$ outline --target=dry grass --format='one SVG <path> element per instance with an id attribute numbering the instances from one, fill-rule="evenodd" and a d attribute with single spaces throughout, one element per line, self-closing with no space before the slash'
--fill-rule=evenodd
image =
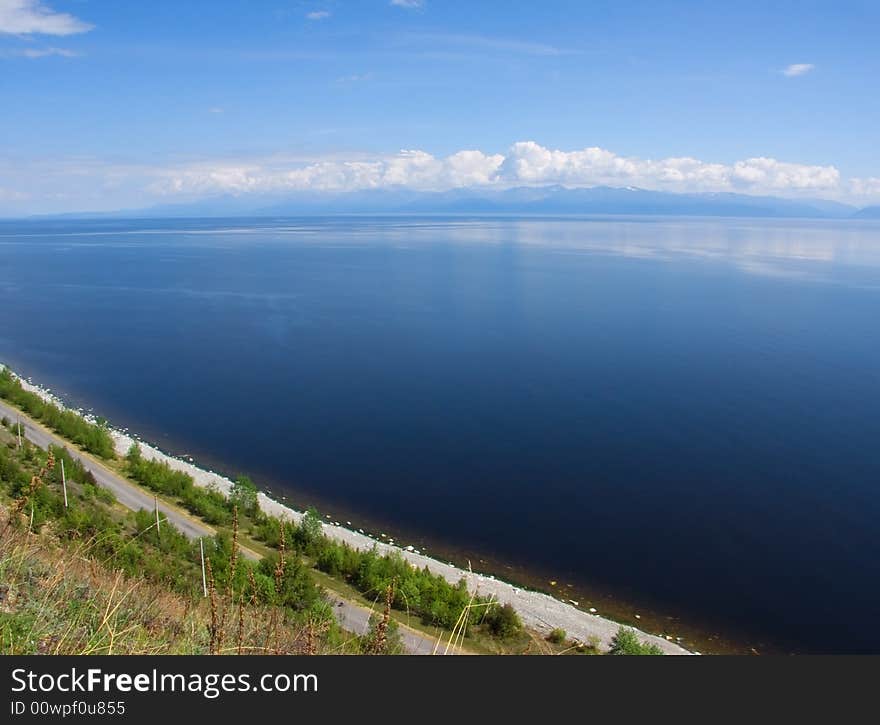
<path id="1" fill-rule="evenodd" d="M 219 595 L 211 582 L 211 597 L 190 599 L 144 579 L 130 577 L 103 564 L 91 555 L 91 541 L 61 542 L 46 525 L 38 534 L 30 532 L 25 514 L 0 505 L 0 654 L 211 654 L 320 653 L 326 650 L 316 627 L 294 623 L 278 607 L 256 606 L 245 598 Z M 266 631 L 272 631 L 273 647 L 265 645 Z M 333 650 L 339 653 L 352 650 L 344 643 Z"/>

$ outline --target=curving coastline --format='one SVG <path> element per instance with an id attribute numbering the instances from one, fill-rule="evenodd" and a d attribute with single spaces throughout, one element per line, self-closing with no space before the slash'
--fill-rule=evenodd
<path id="1" fill-rule="evenodd" d="M 492 575 L 469 571 L 438 560 L 413 550 L 385 542 L 335 523 L 324 522 L 323 529 L 325 535 L 359 550 L 368 550 L 375 547 L 380 554 L 396 552 L 416 567 L 425 568 L 454 584 L 464 578 L 470 591 L 486 596 L 494 596 L 501 604 L 509 604 L 514 607 L 525 625 L 543 633 L 548 633 L 555 628 L 564 629 L 570 638 L 584 642 L 597 637 L 602 648 L 607 648 L 620 624 L 596 613 L 587 612 L 544 593 L 525 589 L 497 579 Z M 232 490 L 232 481 L 218 473 L 198 467 L 194 463 L 171 456 L 134 435 L 110 427 L 117 454 L 124 456 L 133 443 L 138 443 L 144 457 L 167 463 L 172 468 L 189 474 L 196 485 L 215 488 L 227 495 Z M 259 497 L 260 506 L 266 513 L 298 522 L 305 513 L 278 502 L 261 491 Z M 641 638 L 661 648 L 664 653 L 680 655 L 693 654 L 670 639 L 633 628 Z M 55 394 L 16 374 L 24 388 L 63 408 L 69 409 Z M 92 417 L 80 410 L 73 410 L 87 419 Z"/>

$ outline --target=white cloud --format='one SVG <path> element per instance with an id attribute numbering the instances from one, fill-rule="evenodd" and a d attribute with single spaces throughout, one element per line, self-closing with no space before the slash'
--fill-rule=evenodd
<path id="1" fill-rule="evenodd" d="M 0 34 L 15 34 L 19 35 L 38 34 L 63 36 L 86 32 L 92 29 L 92 25 L 82 21 L 69 14 L 56 12 L 38 0 L 0 0 Z"/>
<path id="2" fill-rule="evenodd" d="M 549 149 L 531 141 L 514 143 L 506 154 L 492 154 L 477 150 L 465 150 L 440 158 L 421 150 L 405 150 L 393 155 L 345 159 L 331 158 L 295 164 L 269 160 L 244 163 L 206 164 L 163 170 L 152 187 L 153 191 L 164 194 L 235 193 L 282 191 L 322 191 L 339 192 L 372 189 L 405 188 L 426 191 L 437 191 L 463 187 L 502 188 L 558 184 L 570 187 L 608 186 L 633 187 L 680 192 L 730 192 L 795 196 L 838 193 L 841 184 L 839 171 L 835 167 L 798 164 L 762 157 L 750 158 L 730 164 L 713 163 L 687 157 L 674 157 L 656 160 L 622 156 L 598 147 L 567 151 Z"/>
<path id="3" fill-rule="evenodd" d="M 336 81 L 338 83 L 355 83 L 367 81 L 372 79 L 373 74 L 368 72 L 369 73 L 358 74 L 354 74 L 337 78 Z"/>
<path id="4" fill-rule="evenodd" d="M 306 13 L 306 18 L 309 20 L 318 21 L 326 19 L 330 17 L 331 13 L 328 11 L 314 11 Z"/>
<path id="5" fill-rule="evenodd" d="M 499 178 L 511 184 L 561 184 L 571 186 L 591 186 L 598 185 L 627 186 L 684 192 L 711 191 L 736 191 L 764 193 L 777 193 L 806 190 L 826 190 L 835 188 L 839 182 L 839 172 L 832 166 L 811 166 L 782 162 L 766 158 L 750 158 L 731 165 L 707 162 L 687 157 L 677 157 L 655 160 L 620 156 L 610 151 L 596 147 L 573 151 L 551 150 L 530 141 L 513 144 L 497 174 Z"/>
<path id="6" fill-rule="evenodd" d="M 2 187 L 0 187 L 0 202 L 18 202 L 26 200 L 29 197 L 26 193 Z"/>
<path id="7" fill-rule="evenodd" d="M 472 186 L 482 186 L 493 183 L 493 176 L 503 160 L 503 155 L 488 155 L 478 151 L 460 151 L 445 158 L 437 158 L 427 152 L 416 150 L 404 150 L 386 157 L 345 160 L 333 159 L 320 160 L 290 168 L 285 164 L 272 161 L 248 163 L 200 164 L 185 168 L 162 171 L 151 189 L 160 194 L 235 193 L 286 191 L 310 191 L 339 192 L 360 190 L 404 188 L 427 191 Z"/>
<path id="8" fill-rule="evenodd" d="M 390 0 L 390 5 L 410 9 L 422 7 L 424 4 L 424 0 Z"/>
<path id="9" fill-rule="evenodd" d="M 493 52 L 545 56 L 574 55 L 577 51 L 562 49 L 548 44 L 507 38 L 471 34 L 453 33 L 433 33 L 413 32 L 402 35 L 397 39 L 396 43 L 423 48 L 430 46 L 436 46 L 455 49 L 468 49 L 481 52 Z"/>
<path id="10" fill-rule="evenodd" d="M 859 200 L 876 203 L 880 203 L 880 177 L 869 177 L 865 178 L 852 178 L 849 183 L 851 195 Z"/>
<path id="11" fill-rule="evenodd" d="M 221 194 L 244 195 L 252 193 L 284 194 L 406 189 L 417 191 L 441 191 L 459 188 L 498 190 L 514 187 L 559 184 L 567 187 L 612 186 L 683 192 L 731 192 L 799 198 L 830 198 L 866 206 L 880 203 L 880 176 L 841 179 L 837 168 L 785 162 L 760 156 L 731 163 L 717 163 L 686 157 L 648 159 L 618 155 L 609 150 L 595 147 L 568 151 L 549 148 L 528 140 L 513 145 L 503 154 L 470 149 L 441 156 L 422 150 L 404 150 L 394 154 L 277 155 L 254 158 L 205 159 L 199 162 L 132 164 L 111 162 L 94 157 L 24 158 L 0 155 L 0 215 L 127 208 L 194 199 Z"/>
<path id="12" fill-rule="evenodd" d="M 54 56 L 71 58 L 81 56 L 77 52 L 61 48 L 49 47 L 51 48 L 28 48 L 17 52 L 14 54 L 33 59 Z"/>
<path id="13" fill-rule="evenodd" d="M 216 114 L 223 114 L 225 110 L 221 107 L 212 107 L 208 109 L 209 113 Z"/>
<path id="14" fill-rule="evenodd" d="M 814 69 L 816 65 L 809 63 L 801 63 L 797 64 L 791 64 L 781 71 L 787 77 L 797 77 L 808 73 Z"/>

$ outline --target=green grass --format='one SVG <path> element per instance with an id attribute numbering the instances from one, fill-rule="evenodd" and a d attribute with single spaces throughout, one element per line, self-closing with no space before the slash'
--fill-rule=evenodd
<path id="1" fill-rule="evenodd" d="M 476 653 L 513 654 L 597 654 L 597 646 L 577 646 L 564 640 L 550 641 L 522 627 L 515 616 L 503 628 L 499 628 L 501 608 L 489 602 L 473 601 L 464 586 L 455 587 L 425 570 L 416 570 L 399 556 L 355 551 L 320 534 L 320 520 L 311 515 L 301 526 L 285 522 L 288 557 L 297 557 L 296 574 L 290 584 L 296 593 L 287 597 L 295 611 L 301 599 L 309 617 L 332 618 L 328 607 L 321 607 L 317 593 L 323 587 L 345 599 L 369 608 L 379 609 L 378 601 L 391 582 L 395 582 L 395 600 L 390 619 L 432 638 L 450 630 L 462 611 L 468 611 L 467 636 L 458 643 L 463 650 Z M 248 568 L 253 568 L 266 604 L 272 599 L 272 568 L 277 558 L 282 523 L 257 511 L 251 516 L 239 516 L 238 544 L 267 559 L 261 566 L 239 561 L 234 575 L 224 564 L 231 550 L 232 503 L 220 494 L 196 487 L 191 478 L 162 464 L 144 460 L 135 450 L 125 459 L 111 459 L 101 462 L 119 475 L 149 489 L 169 505 L 187 508 L 194 516 L 210 520 L 218 534 L 209 557 L 214 562 L 218 586 L 232 585 L 240 590 L 245 586 Z M 96 501 L 114 509 L 119 519 L 133 516 L 119 506 L 112 507 L 112 494 L 84 479 L 78 487 L 79 499 Z M 140 567 L 150 575 L 158 575 L 164 567 L 136 550 L 133 555 L 121 548 L 131 570 Z M 178 534 L 177 548 L 191 569 L 196 564 L 192 544 Z M 28 443 L 18 457 L 36 466 L 40 457 Z M 189 578 L 191 591 L 199 579 L 183 563 L 177 578 Z M 83 479 L 90 474 L 68 457 L 65 465 Z M 36 520 L 38 526 L 53 514 L 41 505 Z M 146 527 L 150 517 L 134 515 L 134 526 Z M 1 430 L 9 449 L 14 448 L 15 437 Z M 66 513 L 76 527 L 90 525 Z M 58 498 L 48 506 L 58 515 Z M 444 649 L 449 638 L 448 633 L 442 637 Z M 103 520 L 100 525 L 120 528 Z M 321 569 L 337 569 L 333 574 Z M 207 500 L 209 511 L 201 504 Z M 4 462 L 0 457 L 0 475 Z"/>

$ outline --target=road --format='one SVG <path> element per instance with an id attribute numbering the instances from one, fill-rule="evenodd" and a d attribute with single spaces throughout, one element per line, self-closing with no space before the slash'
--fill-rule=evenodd
<path id="1" fill-rule="evenodd" d="M 335 608 L 337 620 L 342 628 L 350 632 L 361 634 L 365 633 L 369 627 L 369 619 L 373 611 L 350 603 L 332 594 L 329 598 Z M 408 654 L 431 655 L 436 645 L 436 640 L 401 624 L 399 628 L 400 637 L 404 648 Z M 442 654 L 446 646 L 445 639 L 437 648 L 438 652 Z M 456 650 L 453 654 L 462 654 L 461 650 Z M 381 614 L 381 609 L 375 613 Z"/>
<path id="2" fill-rule="evenodd" d="M 133 511 L 144 509 L 153 511 L 157 503 L 153 495 L 115 473 L 94 457 L 82 451 L 0 399 L 0 417 L 6 417 L 12 421 L 20 421 L 22 436 L 40 448 L 47 449 L 50 444 L 65 447 L 73 458 L 81 462 L 85 468 L 91 472 L 98 484 L 112 492 L 120 504 Z M 330 597 L 340 625 L 347 631 L 362 635 L 368 629 L 371 610 L 334 595 Z M 169 522 L 190 539 L 214 536 L 216 530 L 181 510 L 160 500 L 157 505 Z M 401 637 L 406 651 L 411 654 L 431 654 L 435 645 L 435 640 L 404 625 L 400 625 Z M 260 559 L 260 554 L 241 546 L 242 555 L 253 560 Z"/>
<path id="3" fill-rule="evenodd" d="M 118 502 L 128 509 L 135 511 L 142 509 L 153 511 L 155 506 L 155 499 L 151 494 L 120 477 L 88 454 L 81 452 L 74 446 L 4 402 L 0 400 L 0 417 L 4 416 L 13 421 L 21 420 L 22 436 L 41 448 L 47 449 L 50 444 L 67 448 L 72 458 L 79 460 L 92 474 L 99 485 L 112 491 Z M 194 539 L 213 536 L 215 531 L 205 524 L 189 516 L 181 510 L 159 501 L 158 505 L 159 509 L 175 527 L 189 538 Z M 253 552 L 249 552 L 252 559 L 258 556 Z M 243 550 L 246 556 L 248 551 Z"/>

